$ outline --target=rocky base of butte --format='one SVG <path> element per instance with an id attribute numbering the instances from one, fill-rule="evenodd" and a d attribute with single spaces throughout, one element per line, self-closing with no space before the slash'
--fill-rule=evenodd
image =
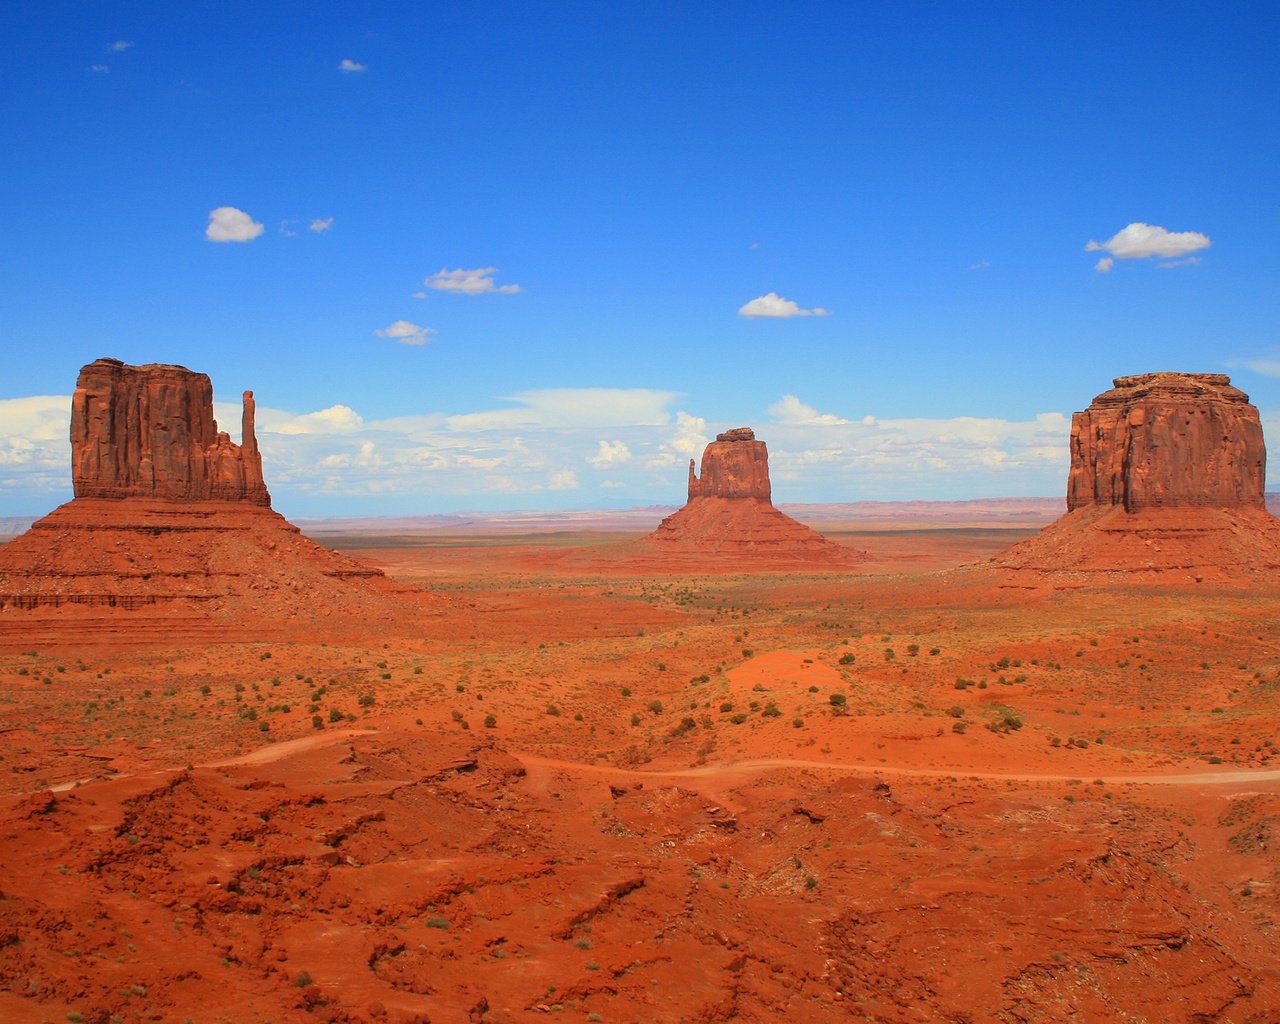
<path id="1" fill-rule="evenodd" d="M 1280 566 L 1280 522 L 1264 508 L 1265 451 L 1258 411 L 1225 375 L 1161 372 L 1115 378 L 1114 388 L 1096 397 L 1087 410 L 1073 415 L 1066 516 L 994 560 L 995 566 L 1012 571 L 1014 585 L 1029 584 L 1042 577 L 1058 580 L 1109 573 L 1128 580 L 1196 583 L 1272 575 Z"/>
<path id="2" fill-rule="evenodd" d="M 27 533 L 0 548 L 0 611 L 78 608 L 163 609 L 282 619 L 392 610 L 393 585 L 379 571 L 314 543 L 271 509 L 255 434 L 253 394 L 245 391 L 241 445 L 219 430 L 212 414 L 212 387 L 208 376 L 174 365 L 128 366 L 114 359 L 100 359 L 82 369 L 72 401 L 72 463 L 75 498 L 34 524 Z"/>
<path id="3" fill-rule="evenodd" d="M 857 562 L 859 554 L 829 540 L 816 531 L 777 510 L 772 504 L 766 443 L 756 440 L 753 430 L 743 427 L 721 433 L 703 452 L 700 476 L 696 474 L 694 460 L 690 461 L 687 505 L 665 519 L 645 541 L 668 553 L 712 555 L 844 563 Z"/>

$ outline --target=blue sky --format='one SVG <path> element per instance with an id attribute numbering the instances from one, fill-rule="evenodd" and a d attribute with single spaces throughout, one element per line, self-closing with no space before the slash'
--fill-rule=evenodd
<path id="1" fill-rule="evenodd" d="M 219 402 L 256 391 L 268 483 L 282 512 L 305 514 L 615 506 L 680 502 L 687 459 L 718 430 L 749 423 L 771 446 L 775 499 L 792 502 L 1062 494 L 1069 418 L 1118 374 L 1160 369 L 1229 371 L 1280 438 L 1280 72 L 1277 4 L 727 4 L 309 5 L 302 16 L 282 5 L 51 3 L 7 6 L 0 20 L 10 52 L 2 68 L 4 273 L 0 274 L 0 514 L 39 513 L 70 496 L 65 404 L 80 366 L 100 356 L 188 365 L 211 375 Z"/>

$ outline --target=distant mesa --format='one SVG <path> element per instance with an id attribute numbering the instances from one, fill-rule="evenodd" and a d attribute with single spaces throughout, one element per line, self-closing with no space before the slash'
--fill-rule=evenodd
<path id="1" fill-rule="evenodd" d="M 995 559 L 997 566 L 1063 579 L 1107 573 L 1142 579 L 1204 581 L 1270 574 L 1280 565 L 1280 521 L 1265 510 L 1265 447 L 1258 411 L 1224 374 L 1159 372 L 1115 378 L 1113 388 L 1096 397 L 1086 410 L 1073 414 L 1066 515 Z"/>
<path id="2" fill-rule="evenodd" d="M 313 542 L 271 508 L 255 433 L 253 392 L 244 392 L 241 443 L 236 445 L 214 422 L 212 385 L 207 375 L 166 363 L 132 367 L 114 359 L 100 359 L 82 368 L 72 400 L 71 434 L 74 499 L 33 524 L 29 531 L 0 548 L 0 609 L 102 608 L 175 610 L 282 620 L 390 609 L 392 587 L 381 572 Z"/>
<path id="3" fill-rule="evenodd" d="M 766 443 L 756 440 L 753 429 L 742 426 L 719 434 L 703 453 L 700 475 L 695 472 L 695 460 L 690 460 L 687 504 L 665 520 L 644 540 L 665 551 L 698 554 L 733 554 L 846 563 L 858 560 L 861 554 L 827 539 L 818 532 L 777 510 L 772 503 Z"/>

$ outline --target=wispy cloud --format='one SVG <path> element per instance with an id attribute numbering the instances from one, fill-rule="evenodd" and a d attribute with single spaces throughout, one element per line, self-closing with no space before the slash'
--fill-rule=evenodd
<path id="1" fill-rule="evenodd" d="M 979 271 L 987 269 L 992 265 L 990 260 L 981 260 L 968 266 L 969 271 Z"/>
<path id="2" fill-rule="evenodd" d="M 801 308 L 796 302 L 779 296 L 775 292 L 771 292 L 751 300 L 738 309 L 738 315 L 747 318 L 788 318 L 800 316 L 829 316 L 829 311 L 821 307 L 810 309 Z"/>
<path id="3" fill-rule="evenodd" d="M 86 70 L 91 73 L 100 74 L 106 74 L 111 70 L 107 64 L 96 63 L 89 66 Z"/>
<path id="4" fill-rule="evenodd" d="M 134 41 L 120 40 L 116 40 L 107 47 L 108 52 L 120 53 L 135 47 Z"/>
<path id="5" fill-rule="evenodd" d="M 502 294 L 515 294 L 521 290 L 518 284 L 497 285 L 493 276 L 499 271 L 494 266 L 474 269 L 457 269 L 451 270 L 444 268 L 424 280 L 424 287 L 434 290 L 472 295 L 491 293 Z M 419 292 L 415 297 L 425 297 L 425 293 Z"/>
<path id="6" fill-rule="evenodd" d="M 344 58 L 338 66 L 338 70 L 343 73 L 359 73 L 367 71 L 367 65 L 358 62 L 348 58 Z"/>
<path id="7" fill-rule="evenodd" d="M 323 233 L 329 231 L 333 224 L 334 218 L 331 216 L 327 218 L 316 218 L 311 221 L 307 229 L 314 233 Z"/>
<path id="8" fill-rule="evenodd" d="M 1171 232 L 1162 227 L 1140 222 L 1132 222 L 1105 242 L 1089 241 L 1085 247 L 1087 252 L 1100 251 L 1107 252 L 1115 259 L 1144 259 L 1152 257 L 1177 258 L 1210 246 L 1212 242 L 1207 235 L 1194 231 Z"/>
<path id="9" fill-rule="evenodd" d="M 1197 256 L 1189 256 L 1185 258 L 1161 262 L 1157 265 L 1162 269 L 1171 269 L 1179 267 L 1198 264 L 1202 262 L 1202 258 Z"/>
<path id="10" fill-rule="evenodd" d="M 379 329 L 375 332 L 378 337 L 393 339 L 402 344 L 418 346 L 426 344 L 429 339 L 429 335 L 436 333 L 435 329 L 421 326 L 406 320 L 398 320 L 385 328 Z"/>
<path id="11" fill-rule="evenodd" d="M 1095 271 L 1099 273 L 1106 273 L 1110 272 L 1114 265 L 1115 261 L 1113 257 L 1103 257 L 1098 260 L 1094 267 Z"/>
<path id="12" fill-rule="evenodd" d="M 219 243 L 236 242 L 249 242 L 260 236 L 264 230 L 264 225 L 253 220 L 250 215 L 235 207 L 223 206 L 209 212 L 209 221 L 205 233 L 207 239 Z"/>

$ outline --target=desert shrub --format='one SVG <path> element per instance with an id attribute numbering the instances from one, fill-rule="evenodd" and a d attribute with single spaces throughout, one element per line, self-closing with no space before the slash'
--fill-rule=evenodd
<path id="1" fill-rule="evenodd" d="M 721 704 L 719 708 L 720 712 L 727 713 L 734 711 L 734 703 L 727 701 Z"/>
<path id="2" fill-rule="evenodd" d="M 332 707 L 329 712 L 328 717 L 329 722 L 334 723 L 342 721 L 345 717 L 343 712 L 336 707 Z"/>
<path id="3" fill-rule="evenodd" d="M 847 697 L 842 693 L 832 693 L 829 698 L 829 701 L 832 706 L 837 708 L 845 706 L 847 702 Z"/>
<path id="4" fill-rule="evenodd" d="M 549 704 L 544 711 L 546 715 L 554 717 L 559 717 L 561 713 L 559 708 L 553 704 Z"/>
<path id="5" fill-rule="evenodd" d="M 313 728 L 318 730 L 324 728 L 324 722 L 322 717 L 318 714 L 312 715 L 311 721 Z"/>
<path id="6" fill-rule="evenodd" d="M 952 717 L 958 719 L 963 717 L 965 713 L 964 707 L 954 706 L 947 710 L 947 714 Z"/>
<path id="7" fill-rule="evenodd" d="M 775 703 L 768 703 L 761 712 L 762 717 L 771 718 L 776 717 L 780 717 L 782 713 Z"/>
<path id="8" fill-rule="evenodd" d="M 367 692 L 360 695 L 358 699 L 359 706 L 366 707 L 376 704 L 376 697 L 374 693 L 370 692 Z"/>
<path id="9" fill-rule="evenodd" d="M 745 712 L 739 712 L 734 714 L 730 717 L 730 721 L 734 724 L 742 724 L 747 720 L 748 716 Z"/>
<path id="10" fill-rule="evenodd" d="M 664 708 L 662 701 L 655 699 L 648 702 L 647 708 L 652 714 L 657 715 L 661 714 L 663 712 Z"/>
<path id="11" fill-rule="evenodd" d="M 856 662 L 856 656 L 851 652 L 844 652 L 838 660 L 839 665 L 848 665 Z"/>
<path id="12" fill-rule="evenodd" d="M 920 644 L 912 643 L 907 646 L 907 651 L 908 655 L 913 657 L 918 656 L 920 648 Z"/>
<path id="13" fill-rule="evenodd" d="M 298 972 L 295 976 L 293 981 L 293 985 L 298 988 L 305 988 L 310 986 L 314 983 L 312 977 L 307 971 L 303 970 Z"/>
<path id="14" fill-rule="evenodd" d="M 485 717 L 484 722 L 485 727 L 491 729 L 495 728 L 497 724 L 497 718 L 492 714 L 490 714 Z"/>
<path id="15" fill-rule="evenodd" d="M 450 923 L 447 918 L 439 916 L 428 916 L 424 923 L 426 927 L 443 930 L 448 930 Z"/>

